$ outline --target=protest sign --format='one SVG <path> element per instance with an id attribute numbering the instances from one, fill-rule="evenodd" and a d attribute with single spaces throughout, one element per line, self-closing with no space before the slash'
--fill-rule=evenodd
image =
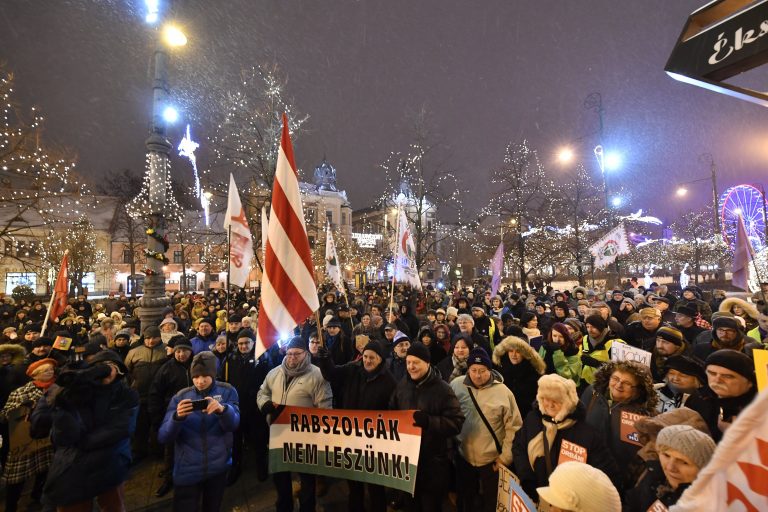
<path id="1" fill-rule="evenodd" d="M 652 353 L 632 346 L 625 343 L 613 343 L 611 347 L 611 361 L 633 361 L 644 365 L 650 367 L 652 359 Z"/>
<path id="2" fill-rule="evenodd" d="M 586 463 L 587 459 L 587 450 L 583 447 L 567 440 L 562 440 L 558 461 L 558 465 L 559 465 L 565 462 L 572 461 Z"/>
<path id="3" fill-rule="evenodd" d="M 285 407 L 274 420 L 270 428 L 269 455 L 270 472 L 293 471 L 366 482 L 414 493 L 421 438 L 421 429 L 413 425 L 413 411 L 368 411 Z"/>
<path id="4" fill-rule="evenodd" d="M 625 442 L 639 446 L 642 446 L 639 440 L 639 435 L 635 426 L 635 422 L 647 416 L 626 411 L 621 411 L 620 420 L 620 439 Z"/>
<path id="5" fill-rule="evenodd" d="M 535 512 L 537 509 L 534 503 L 525 493 L 519 483 L 519 478 L 507 468 L 503 466 L 499 466 L 499 477 L 497 491 L 497 512 Z"/>
<path id="6" fill-rule="evenodd" d="M 754 362 L 756 378 L 758 391 L 765 389 L 768 382 L 768 350 L 762 349 L 753 349 L 752 354 Z"/>

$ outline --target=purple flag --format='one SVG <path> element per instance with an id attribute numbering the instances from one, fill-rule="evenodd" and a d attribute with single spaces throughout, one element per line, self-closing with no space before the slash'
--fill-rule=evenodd
<path id="1" fill-rule="evenodd" d="M 732 282 L 733 286 L 749 291 L 748 281 L 749 271 L 749 263 L 753 260 L 754 252 L 748 237 L 742 216 L 739 214 L 733 260 L 732 273 Z"/>
<path id="2" fill-rule="evenodd" d="M 501 276 L 503 268 L 503 262 L 504 258 L 503 253 L 503 243 L 500 243 L 491 262 L 492 279 L 491 283 L 492 291 L 491 289 L 492 296 L 497 295 L 501 282 Z"/>

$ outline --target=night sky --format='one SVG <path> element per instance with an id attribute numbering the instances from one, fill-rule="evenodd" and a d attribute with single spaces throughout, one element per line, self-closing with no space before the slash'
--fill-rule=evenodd
<path id="1" fill-rule="evenodd" d="M 704 0 L 583 1 L 333 0 L 177 0 L 176 9 L 190 42 L 172 61 L 171 83 L 201 148 L 202 166 L 207 165 L 204 146 L 219 113 L 215 99 L 235 87 L 241 69 L 276 61 L 288 79 L 287 91 L 297 110 L 310 115 L 307 130 L 295 144 L 297 163 L 307 177 L 324 156 L 337 168 L 340 187 L 346 189 L 354 209 L 368 206 L 384 187 L 384 172 L 377 167 L 391 151 L 408 149 L 410 114 L 425 106 L 454 169 L 464 178 L 474 204 L 483 204 L 490 189 L 484 182 L 490 169 L 501 164 L 506 143 L 527 137 L 554 179 L 565 173 L 553 158 L 559 145 L 573 141 L 593 173 L 599 172 L 591 152 L 596 143 L 597 115 L 582 106 L 587 94 L 601 92 L 605 111 L 604 146 L 622 151 L 625 162 L 610 183 L 621 183 L 632 193 L 630 209 L 649 208 L 669 221 L 675 214 L 709 200 L 708 182 L 692 186 L 698 196 L 679 201 L 672 192 L 678 182 L 708 176 L 708 166 L 699 162 L 699 154 L 711 152 L 718 166 L 720 190 L 737 183 L 764 180 L 768 157 L 768 113 L 763 108 L 674 81 L 662 70 L 689 13 L 704 4 Z M 41 107 L 47 118 L 46 138 L 77 151 L 79 172 L 92 179 L 109 170 L 129 168 L 143 172 L 144 145 L 151 108 L 149 65 L 154 36 L 143 20 L 144 0 L 2 0 L 0 7 L 0 57 L 16 75 L 20 102 Z M 754 70 L 743 83 L 766 85 L 766 69 Z M 178 159 L 173 172 L 190 183 L 191 169 Z M 175 146 L 183 129 L 181 124 L 169 134 Z"/>

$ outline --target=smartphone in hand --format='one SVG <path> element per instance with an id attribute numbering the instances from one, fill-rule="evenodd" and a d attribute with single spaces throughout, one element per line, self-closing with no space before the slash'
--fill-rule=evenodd
<path id="1" fill-rule="evenodd" d="M 209 401 L 205 399 L 200 399 L 202 400 L 195 400 L 191 401 L 192 405 L 192 410 L 195 411 L 202 411 L 207 409 L 209 402 Z"/>

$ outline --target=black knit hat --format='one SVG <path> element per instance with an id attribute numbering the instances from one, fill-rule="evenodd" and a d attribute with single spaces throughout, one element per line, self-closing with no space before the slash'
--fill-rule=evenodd
<path id="1" fill-rule="evenodd" d="M 407 352 L 407 356 L 413 356 L 418 358 L 428 363 L 431 363 L 431 357 L 429 349 L 422 343 L 419 342 L 411 344 Z"/>
<path id="2" fill-rule="evenodd" d="M 300 349 L 308 351 L 307 344 L 301 336 L 294 336 L 288 343 L 285 347 L 286 353 L 290 349 Z"/>
<path id="3" fill-rule="evenodd" d="M 734 317 L 720 316 L 719 317 L 712 319 L 712 326 L 714 331 L 718 328 L 728 328 L 736 330 L 740 330 L 740 324 Z"/>
<path id="4" fill-rule="evenodd" d="M 363 353 L 368 350 L 375 352 L 378 356 L 385 360 L 386 356 L 384 349 L 381 344 L 376 340 L 371 340 L 364 346 Z"/>
<path id="5" fill-rule="evenodd" d="M 32 343 L 32 348 L 35 348 L 47 346 L 53 346 L 53 342 L 50 338 L 46 337 L 40 337 Z"/>
<path id="6" fill-rule="evenodd" d="M 606 320 L 599 314 L 595 313 L 590 315 L 586 317 L 584 323 L 591 325 L 596 328 L 602 331 L 608 328 L 608 324 Z"/>
<path id="7" fill-rule="evenodd" d="M 237 339 L 246 338 L 251 339 L 249 340 L 254 341 L 256 340 L 256 336 L 254 332 L 250 328 L 246 328 L 240 330 L 237 335 Z"/>
<path id="8" fill-rule="evenodd" d="M 755 375 L 754 362 L 750 357 L 743 353 L 735 350 L 727 349 L 721 349 L 709 355 L 706 360 L 706 366 L 714 365 L 724 367 L 741 375 L 752 382 L 755 382 Z"/>
<path id="9" fill-rule="evenodd" d="M 211 351 L 203 351 L 194 356 L 191 366 L 190 372 L 192 377 L 205 376 L 210 376 L 215 378 L 217 371 L 217 358 Z"/>
<path id="10" fill-rule="evenodd" d="M 489 370 L 492 369 L 492 363 L 490 358 L 484 348 L 478 346 L 472 349 L 469 355 L 467 362 L 468 367 L 475 364 L 479 364 L 487 367 Z"/>
<path id="11" fill-rule="evenodd" d="M 240 323 L 242 319 L 242 316 L 239 316 L 235 314 L 231 314 L 228 319 L 228 323 Z"/>
<path id="12" fill-rule="evenodd" d="M 702 384 L 706 384 L 707 380 L 705 369 L 703 362 L 696 358 L 688 356 L 679 355 L 677 356 L 670 356 L 665 363 L 665 370 L 673 369 L 683 374 L 697 377 Z"/>

